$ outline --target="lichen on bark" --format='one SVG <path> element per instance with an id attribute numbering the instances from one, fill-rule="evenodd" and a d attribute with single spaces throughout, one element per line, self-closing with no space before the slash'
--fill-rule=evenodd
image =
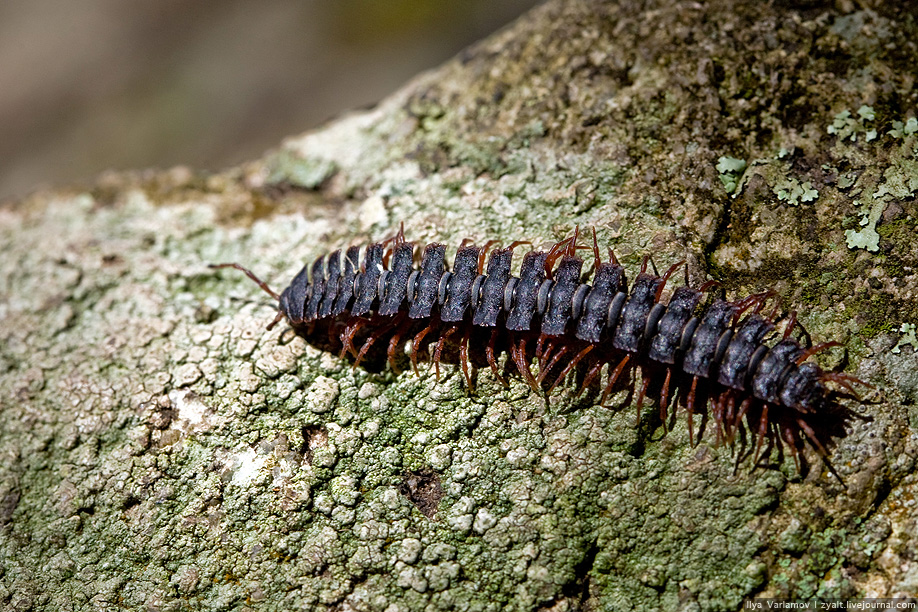
<path id="1" fill-rule="evenodd" d="M 732 610 L 752 596 L 888 596 L 918 592 L 915 546 L 918 370 L 915 347 L 899 342 L 901 326 L 916 323 L 916 173 L 915 92 L 918 28 L 906 4 L 780 3 L 585 1 L 551 2 L 437 70 L 419 77 L 373 110 L 340 118 L 319 131 L 290 139 L 265 158 L 218 174 L 172 171 L 107 175 L 89 190 L 53 189 L 0 209 L 0 599 L 10 609 L 290 610 L 539 609 Z M 752 472 L 708 440 L 692 448 L 682 417 L 664 437 L 648 405 L 638 428 L 633 409 L 614 410 L 573 398 L 569 388 L 548 404 L 515 379 L 507 389 L 482 370 L 470 395 L 454 368 L 443 375 L 366 371 L 280 330 L 264 331 L 275 306 L 244 278 L 210 270 L 207 263 L 238 260 L 280 287 L 305 261 L 334 248 L 389 236 L 402 221 L 410 239 L 456 245 L 465 238 L 551 242 L 590 225 L 632 269 L 649 252 L 660 267 L 687 258 L 693 278 L 717 277 L 732 294 L 776 287 L 817 339 L 843 339 L 848 349 L 824 357 L 826 367 L 840 365 L 879 388 L 831 457 L 845 484 L 830 479 L 818 460 L 805 478 L 788 462 Z M 724 157 L 745 163 L 728 194 L 717 162 Z M 876 250 L 846 242 L 846 231 L 875 231 Z"/>

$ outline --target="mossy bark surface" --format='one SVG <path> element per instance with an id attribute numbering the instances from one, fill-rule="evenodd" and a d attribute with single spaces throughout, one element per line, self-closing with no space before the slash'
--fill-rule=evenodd
<path id="1" fill-rule="evenodd" d="M 421 76 L 373 110 L 340 118 L 317 132 L 291 139 L 262 160 L 212 176 L 185 170 L 107 175 L 91 188 L 43 192 L 0 208 L 0 600 L 10 610 L 537 610 L 733 610 L 753 596 L 891 596 L 917 593 L 918 395 L 916 242 L 918 25 L 908 4 L 784 3 L 585 1 L 550 2 L 436 71 Z M 830 458 L 845 484 L 831 479 L 817 456 L 805 477 L 787 460 L 752 471 L 708 436 L 693 448 L 682 416 L 665 436 L 648 404 L 637 428 L 634 408 L 609 409 L 560 391 L 548 404 L 516 378 L 505 388 L 483 369 L 470 395 L 454 366 L 441 375 L 366 371 L 278 329 L 266 332 L 275 305 L 241 274 L 207 269 L 209 262 L 240 261 L 280 289 L 305 262 L 336 248 L 391 236 L 402 221 L 409 239 L 458 245 L 464 238 L 549 243 L 590 226 L 633 272 L 648 252 L 661 269 L 686 258 L 694 282 L 716 277 L 732 296 L 774 287 L 818 341 L 840 339 L 848 349 L 821 355 L 824 367 L 838 366 L 878 387 Z"/>

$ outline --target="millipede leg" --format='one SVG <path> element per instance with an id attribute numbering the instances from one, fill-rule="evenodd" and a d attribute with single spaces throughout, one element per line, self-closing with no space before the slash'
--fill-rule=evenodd
<path id="1" fill-rule="evenodd" d="M 453 326 L 444 332 L 440 337 L 437 342 L 433 358 L 435 369 L 436 380 L 439 381 L 439 365 L 443 348 L 446 340 L 448 337 L 457 331 L 457 327 Z"/>
<path id="2" fill-rule="evenodd" d="M 424 337 L 434 329 L 434 323 L 431 323 L 417 334 L 412 341 L 412 349 L 410 357 L 413 369 L 416 375 L 420 376 L 417 364 L 417 356 L 420 345 Z"/>
<path id="3" fill-rule="evenodd" d="M 401 374 L 401 371 L 396 364 L 395 355 L 396 350 L 399 343 L 400 337 L 398 333 L 395 333 L 392 337 L 387 348 L 387 362 L 392 370 L 394 375 L 397 376 Z"/>
<path id="4" fill-rule="evenodd" d="M 811 426 L 802 419 L 798 418 L 797 417 L 796 422 L 806 434 L 811 443 L 817 450 L 828 470 L 843 484 L 844 484 L 843 480 L 829 460 L 829 455 L 825 447 L 819 440 Z"/>
<path id="5" fill-rule="evenodd" d="M 734 422 L 736 407 L 735 397 L 733 393 L 728 392 L 724 402 L 725 405 L 723 418 L 725 439 L 727 443 L 732 445 L 735 433 Z"/>
<path id="6" fill-rule="evenodd" d="M 469 371 L 468 346 L 471 328 L 467 328 L 460 343 L 460 360 L 462 371 L 470 393 L 473 391 L 472 383 Z"/>
<path id="7" fill-rule="evenodd" d="M 858 384 L 864 386 L 870 389 L 875 390 L 874 386 L 853 376 L 838 372 L 824 372 L 820 378 L 822 380 L 834 382 L 847 390 L 857 399 L 858 395 L 852 384 Z"/>
<path id="8" fill-rule="evenodd" d="M 282 311 L 279 311 L 271 323 L 269 323 L 265 329 L 269 331 L 275 327 L 277 323 L 284 319 L 285 315 Z"/>
<path id="9" fill-rule="evenodd" d="M 245 274 L 261 288 L 265 292 L 278 301 L 280 300 L 280 296 L 274 291 L 263 281 L 252 272 L 246 268 L 237 263 L 224 263 L 220 264 L 211 264 L 207 266 L 212 269 L 232 268 L 241 271 Z"/>
<path id="10" fill-rule="evenodd" d="M 478 274 L 480 275 L 484 273 L 486 256 L 489 250 L 492 246 L 501 244 L 499 240 L 488 240 L 482 248 L 479 253 L 478 262 Z"/>
<path id="11" fill-rule="evenodd" d="M 537 341 L 536 345 L 535 356 L 537 360 L 541 363 L 542 357 L 543 347 L 545 340 L 549 337 L 544 334 L 540 334 Z"/>
<path id="12" fill-rule="evenodd" d="M 672 372 L 672 368 L 667 368 L 661 393 L 659 411 L 660 409 L 660 417 L 666 431 L 667 428 L 668 414 L 669 387 L 670 387 Z"/>
<path id="13" fill-rule="evenodd" d="M 400 374 L 401 372 L 397 366 L 395 359 L 395 352 L 400 343 L 402 334 L 406 331 L 411 322 L 409 319 L 405 321 L 402 321 L 398 328 L 390 340 L 387 350 L 387 361 L 396 376 Z M 405 315 L 401 315 L 400 318 L 404 316 Z"/>
<path id="14" fill-rule="evenodd" d="M 605 363 L 604 361 L 600 361 L 591 367 L 584 379 L 583 383 L 577 393 L 578 398 L 583 393 L 600 373 Z"/>
<path id="15" fill-rule="evenodd" d="M 752 403 L 752 398 L 746 398 L 741 402 L 738 413 L 737 413 L 734 424 L 736 428 L 742 428 L 742 421 L 745 415 Z"/>
<path id="16" fill-rule="evenodd" d="M 345 354 L 349 352 L 356 358 L 357 354 L 356 348 L 353 343 L 353 341 L 357 333 L 366 321 L 363 319 L 358 318 L 347 323 L 344 331 L 341 336 L 342 346 L 340 357 L 343 358 Z"/>
<path id="17" fill-rule="evenodd" d="M 792 334 L 794 329 L 797 324 L 797 313 L 794 309 L 788 316 L 787 324 L 783 333 L 782 339 L 787 340 Z"/>
<path id="18" fill-rule="evenodd" d="M 619 377 L 625 368 L 630 359 L 630 355 L 626 355 L 618 365 L 614 371 L 610 372 L 609 379 L 600 400 L 600 404 L 604 405 L 607 398 Z"/>
<path id="19" fill-rule="evenodd" d="M 795 361 L 798 366 L 809 357 L 834 346 L 841 346 L 841 343 L 837 341 L 830 341 L 821 343 L 806 349 L 799 355 Z"/>
<path id="20" fill-rule="evenodd" d="M 716 424 L 716 444 L 720 444 L 723 440 L 723 416 L 722 411 L 723 407 L 722 403 L 723 395 L 719 395 L 710 399 L 710 414 Z"/>
<path id="21" fill-rule="evenodd" d="M 754 465 L 757 465 L 762 458 L 760 452 L 762 444 L 767 435 L 768 429 L 768 405 L 767 403 L 763 405 L 762 413 L 760 417 L 756 443 L 755 454 L 756 459 Z"/>
<path id="22" fill-rule="evenodd" d="M 554 389 L 581 360 L 593 349 L 595 345 L 590 344 L 579 352 L 575 357 L 561 372 L 550 387 L 548 393 L 550 396 Z M 581 390 L 578 394 L 583 391 Z"/>
<path id="23" fill-rule="evenodd" d="M 636 427 L 640 427 L 641 414 L 641 410 L 644 398 L 650 382 L 650 377 L 643 374 L 642 371 L 642 383 L 638 395 L 636 406 Z"/>
<path id="24" fill-rule="evenodd" d="M 536 381 L 541 384 L 550 371 L 554 368 L 563 356 L 568 352 L 569 348 L 565 346 L 560 348 L 554 355 L 547 365 L 540 366 L 540 371 Z M 547 353 L 546 358 L 547 360 Z"/>
<path id="25" fill-rule="evenodd" d="M 521 339 L 518 345 L 514 343 L 511 338 L 511 355 L 516 366 L 520 373 L 527 381 L 532 389 L 537 392 L 540 390 L 538 384 L 533 376 L 526 359 L 525 339 Z"/>
<path id="26" fill-rule="evenodd" d="M 693 448 L 695 445 L 693 437 L 693 424 L 694 404 L 696 396 L 698 377 L 694 375 L 686 402 L 687 416 L 687 423 L 690 440 L 690 444 Z"/>
<path id="27" fill-rule="evenodd" d="M 592 229 L 592 238 L 593 246 L 592 246 L 594 257 L 594 270 L 598 270 L 602 262 L 598 245 L 596 232 L 595 225 Z"/>
<path id="28" fill-rule="evenodd" d="M 496 358 L 495 346 L 498 333 L 498 329 L 495 328 L 492 332 L 486 349 L 486 358 L 494 376 L 504 387 L 508 386 L 507 381 L 500 375 L 499 368 Z"/>
<path id="29" fill-rule="evenodd" d="M 551 279 L 555 262 L 561 257 L 566 254 L 571 250 L 571 244 L 575 241 L 575 237 L 571 237 L 553 245 L 546 256 L 544 264 L 545 268 L 546 278 Z"/>
<path id="30" fill-rule="evenodd" d="M 358 366 L 377 339 L 382 335 L 381 333 L 377 334 L 375 331 L 365 342 L 358 353 L 352 367 L 353 370 Z"/>
<path id="31" fill-rule="evenodd" d="M 683 260 L 672 265 L 664 274 L 661 278 L 661 283 L 657 288 L 655 294 L 654 303 L 659 302 L 666 284 L 674 272 L 687 262 Z M 687 273 L 687 267 L 686 269 L 686 275 Z"/>

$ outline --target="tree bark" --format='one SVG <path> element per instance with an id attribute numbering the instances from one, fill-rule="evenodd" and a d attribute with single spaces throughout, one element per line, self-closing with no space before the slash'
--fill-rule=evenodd
<path id="1" fill-rule="evenodd" d="M 906 2 L 873 7 L 854 2 L 765 3 L 567 0 L 550 2 L 433 72 L 419 77 L 371 111 L 343 116 L 319 131 L 291 139 L 260 160 L 213 175 L 185 169 L 109 174 L 90 188 L 49 190 L 0 208 L 0 601 L 12 610 L 197 609 L 474 610 L 734 610 L 750 597 L 892 596 L 918 593 L 917 532 L 918 383 L 915 234 L 918 170 L 915 86 L 918 28 Z M 717 278 L 732 297 L 774 287 L 817 341 L 839 339 L 847 347 L 821 357 L 878 387 L 856 410 L 862 417 L 830 455 L 845 484 L 832 480 L 817 456 L 802 477 L 789 459 L 754 471 L 708 435 L 693 448 L 683 414 L 665 436 L 647 405 L 640 428 L 633 409 L 614 410 L 575 398 L 571 387 L 546 402 L 515 378 L 506 390 L 483 368 L 470 395 L 454 366 L 443 375 L 367 371 L 307 344 L 280 327 L 265 332 L 276 305 L 240 274 L 208 269 L 209 262 L 240 261 L 280 290 L 306 261 L 340 247 L 388 237 L 403 223 L 410 240 L 458 245 L 464 238 L 552 242 L 590 226 L 634 273 L 645 253 L 661 268 L 686 258 L 693 279 Z"/>

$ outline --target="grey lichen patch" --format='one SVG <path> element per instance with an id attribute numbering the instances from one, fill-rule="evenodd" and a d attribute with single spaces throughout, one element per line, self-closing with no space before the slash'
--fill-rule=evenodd
<path id="1" fill-rule="evenodd" d="M 289 151 L 281 151 L 266 161 L 267 177 L 267 183 L 272 185 L 287 184 L 300 188 L 312 190 L 317 189 L 338 171 L 338 165 L 332 160 L 319 157 L 310 157 L 302 158 L 294 157 Z"/>

